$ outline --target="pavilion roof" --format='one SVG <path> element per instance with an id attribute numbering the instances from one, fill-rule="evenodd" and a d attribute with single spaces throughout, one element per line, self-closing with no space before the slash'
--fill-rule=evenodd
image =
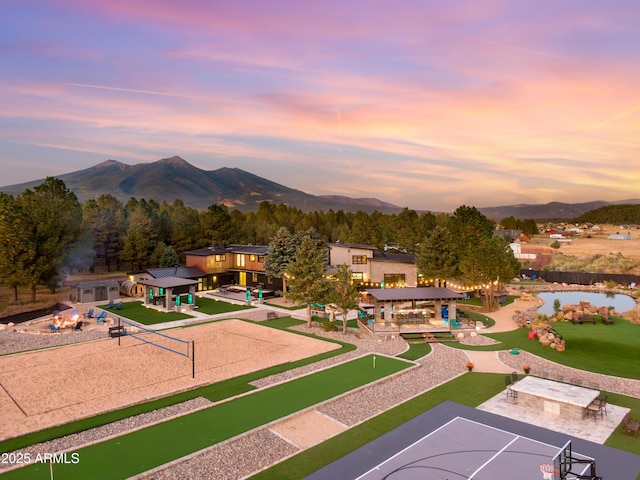
<path id="1" fill-rule="evenodd" d="M 378 289 L 367 289 L 367 292 L 378 301 L 410 301 L 414 300 L 419 301 L 450 300 L 456 300 L 464 298 L 463 294 L 455 292 L 447 288 L 433 287 L 417 287 L 413 288 L 400 288 Z"/>

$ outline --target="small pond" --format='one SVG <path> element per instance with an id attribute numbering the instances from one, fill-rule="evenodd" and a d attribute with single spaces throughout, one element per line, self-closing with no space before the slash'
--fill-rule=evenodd
<path id="1" fill-rule="evenodd" d="M 537 296 L 545 301 L 544 305 L 539 308 L 537 312 L 543 314 L 552 315 L 554 312 L 553 305 L 556 298 L 560 300 L 561 306 L 568 304 L 576 305 L 585 300 L 590 302 L 592 306 L 601 307 L 614 307 L 618 313 L 622 313 L 634 308 L 636 304 L 635 300 L 630 296 L 622 294 L 600 293 L 577 291 L 565 291 L 561 292 L 540 292 Z"/>

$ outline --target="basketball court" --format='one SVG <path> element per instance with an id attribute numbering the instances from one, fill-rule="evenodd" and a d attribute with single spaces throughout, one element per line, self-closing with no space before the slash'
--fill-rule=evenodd
<path id="1" fill-rule="evenodd" d="M 336 344 L 238 320 L 227 320 L 185 328 L 165 330 L 160 334 L 137 331 L 135 337 L 127 336 L 0 357 L 0 409 L 3 419 L 0 423 L 0 439 L 14 436 L 60 424 L 230 378 L 272 366 L 326 352 L 340 347 Z"/>
<path id="2" fill-rule="evenodd" d="M 444 403 L 307 477 L 306 480 L 328 480 L 334 478 L 350 478 L 358 480 L 459 480 L 463 479 L 484 480 L 551 480 L 589 478 L 601 478 L 607 480 L 635 480 L 640 470 L 640 456 L 571 437 L 450 402 Z"/>

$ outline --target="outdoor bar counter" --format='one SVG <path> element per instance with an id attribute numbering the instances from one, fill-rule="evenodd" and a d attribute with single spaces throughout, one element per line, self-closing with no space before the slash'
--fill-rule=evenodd
<path id="1" fill-rule="evenodd" d="M 599 391 L 579 386 L 552 381 L 529 375 L 512 385 L 511 389 L 517 393 L 518 404 L 539 411 L 569 419 L 580 420 L 585 418 L 586 408 L 600 395 Z"/>

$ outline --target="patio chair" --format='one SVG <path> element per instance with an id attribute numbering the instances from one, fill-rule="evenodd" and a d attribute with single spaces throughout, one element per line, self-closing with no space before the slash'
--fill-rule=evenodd
<path id="1" fill-rule="evenodd" d="M 516 399 L 517 397 L 517 391 L 516 391 L 511 388 L 513 384 L 512 383 L 512 378 L 510 375 L 506 375 L 508 376 L 505 376 L 505 386 L 506 390 L 507 398 L 511 398 Z"/>
<path id="2" fill-rule="evenodd" d="M 106 311 L 101 311 L 99 315 L 95 317 L 98 324 L 100 324 L 104 323 L 106 315 Z"/>
<path id="3" fill-rule="evenodd" d="M 109 309 L 114 307 L 114 302 L 112 298 L 108 303 L 106 307 L 106 308 L 110 308 Z"/>
<path id="4" fill-rule="evenodd" d="M 511 379 L 512 383 L 514 383 L 518 381 L 518 375 L 515 371 L 511 373 Z"/>
<path id="5" fill-rule="evenodd" d="M 117 310 L 121 310 L 123 306 L 123 302 L 121 301 L 120 301 L 116 304 L 115 309 Z"/>
<path id="6" fill-rule="evenodd" d="M 595 400 L 587 407 L 587 411 L 588 415 L 592 415 L 596 421 L 598 413 L 602 419 L 606 413 L 606 409 L 607 395 L 603 396 L 605 397 L 601 397 Z"/>
<path id="7" fill-rule="evenodd" d="M 83 314 L 83 317 L 86 318 L 94 318 L 94 309 L 92 308 L 90 308 L 87 312 Z"/>
<path id="8" fill-rule="evenodd" d="M 55 325 L 52 322 L 49 326 L 51 332 L 54 333 L 58 333 L 60 332 L 60 328 Z"/>
<path id="9" fill-rule="evenodd" d="M 82 329 L 83 321 L 79 321 L 74 325 L 72 327 L 72 331 L 82 331 Z"/>

